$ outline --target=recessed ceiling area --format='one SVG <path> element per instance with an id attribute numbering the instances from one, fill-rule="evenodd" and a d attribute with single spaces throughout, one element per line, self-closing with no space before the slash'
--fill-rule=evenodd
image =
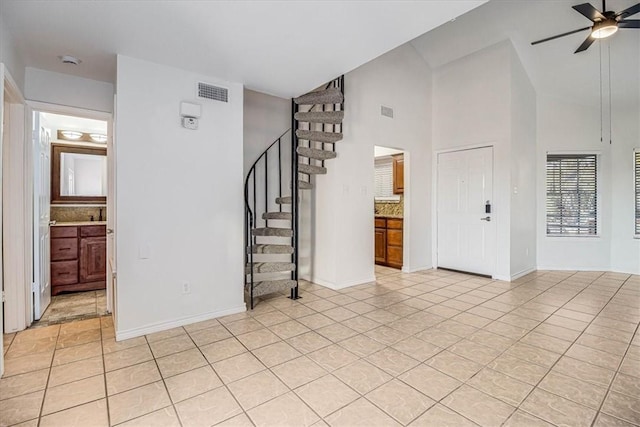
<path id="1" fill-rule="evenodd" d="M 586 0 L 549 0 L 541 1 L 519 0 L 499 1 L 493 0 L 460 17 L 415 39 L 411 43 L 433 69 L 502 41 L 511 40 L 516 51 L 538 93 L 564 98 L 581 104 L 600 105 L 600 68 L 602 64 L 603 83 L 608 86 L 609 56 L 611 60 L 611 81 L 612 103 L 620 105 L 637 104 L 640 100 L 640 29 L 622 29 L 609 38 L 595 43 L 587 51 L 573 54 L 590 32 L 585 31 L 533 46 L 531 42 L 547 37 L 588 26 L 593 24 L 571 7 Z M 606 2 L 607 10 L 620 11 L 636 4 L 639 0 L 611 0 Z M 603 9 L 601 1 L 590 1 L 596 9 Z M 630 18 L 640 19 L 638 14 Z"/>
<path id="2" fill-rule="evenodd" d="M 117 53 L 242 83 L 250 89 L 283 97 L 297 96 L 361 65 L 398 46 L 482 4 L 486 0 L 396 1 L 149 1 L 1 0 L 2 24 L 8 28 L 27 66 L 108 82 L 115 82 Z M 76 66 L 61 64 L 59 55 L 71 55 L 82 59 L 82 63 Z"/>

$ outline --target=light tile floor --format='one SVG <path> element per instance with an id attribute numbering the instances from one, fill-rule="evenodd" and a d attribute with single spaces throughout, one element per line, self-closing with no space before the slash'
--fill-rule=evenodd
<path id="1" fill-rule="evenodd" d="M 107 314 L 106 299 L 106 290 L 99 290 L 97 291 L 88 291 L 62 294 L 53 296 L 50 304 L 40 320 L 36 322 L 32 325 L 33 328 L 47 326 L 55 324 L 65 323 L 76 320 L 83 320 L 103 316 Z"/>
<path id="2" fill-rule="evenodd" d="M 258 303 L 256 310 L 116 343 L 111 318 L 105 317 L 45 327 L 4 336 L 6 372 L 0 383 L 0 425 L 43 426 L 207 426 L 211 425 L 258 426 L 397 426 L 500 426 L 621 426 L 640 425 L 640 276 L 592 272 L 536 272 L 510 284 L 458 273 L 431 270 L 410 275 L 376 266 L 378 282 L 338 291 L 307 283 L 301 285 L 303 299 L 294 302 L 281 295 Z"/>

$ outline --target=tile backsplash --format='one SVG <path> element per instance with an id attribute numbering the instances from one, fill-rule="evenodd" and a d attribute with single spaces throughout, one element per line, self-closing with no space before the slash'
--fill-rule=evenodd
<path id="1" fill-rule="evenodd" d="M 65 222 L 90 221 L 92 215 L 95 221 L 99 220 L 100 213 L 99 210 L 102 209 L 102 219 L 106 221 L 106 206 L 89 206 L 85 207 L 69 206 L 51 206 L 50 211 L 50 218 L 52 221 Z"/>
<path id="2" fill-rule="evenodd" d="M 400 195 L 400 203 L 379 202 L 375 202 L 375 214 L 380 215 L 386 216 L 403 217 L 404 196 Z"/>

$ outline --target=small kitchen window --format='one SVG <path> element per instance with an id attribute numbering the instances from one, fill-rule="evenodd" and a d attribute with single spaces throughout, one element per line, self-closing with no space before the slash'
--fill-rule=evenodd
<path id="1" fill-rule="evenodd" d="M 391 156 L 375 157 L 375 201 L 400 202 L 400 196 L 394 193 L 394 188 L 393 163 L 393 159 Z"/>

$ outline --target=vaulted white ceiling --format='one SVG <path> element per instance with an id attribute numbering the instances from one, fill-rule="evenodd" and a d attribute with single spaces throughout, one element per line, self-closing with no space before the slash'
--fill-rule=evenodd
<path id="1" fill-rule="evenodd" d="M 132 0 L 118 1 L 96 0 L 91 1 L 1 0 L 0 9 L 3 24 L 7 26 L 27 66 L 76 75 L 97 80 L 114 82 L 117 53 L 244 83 L 248 88 L 284 97 L 296 96 L 359 66 L 384 53 L 482 4 L 486 0 L 426 1 L 157 1 Z M 80 58 L 83 62 L 77 66 L 62 65 L 57 57 L 68 54 Z"/>
<path id="2" fill-rule="evenodd" d="M 577 54 L 573 53 L 588 35 L 589 30 L 533 46 L 531 42 L 562 33 L 589 26 L 591 22 L 571 8 L 572 5 L 588 2 L 588 0 L 493 0 L 412 41 L 412 45 L 419 51 L 431 67 L 435 68 L 509 38 L 538 93 L 547 94 L 590 105 L 598 105 L 600 101 L 600 69 L 602 64 L 603 89 L 606 95 L 608 89 L 609 55 L 611 59 L 611 81 L 612 103 L 620 106 L 633 105 L 637 108 L 640 98 L 640 29 L 622 29 L 600 44 L 596 42 L 587 50 Z M 607 10 L 621 11 L 635 4 L 640 0 L 610 0 L 606 2 Z M 590 0 L 591 5 L 602 11 L 602 1 Z M 639 14 L 628 19 L 640 19 Z"/>

